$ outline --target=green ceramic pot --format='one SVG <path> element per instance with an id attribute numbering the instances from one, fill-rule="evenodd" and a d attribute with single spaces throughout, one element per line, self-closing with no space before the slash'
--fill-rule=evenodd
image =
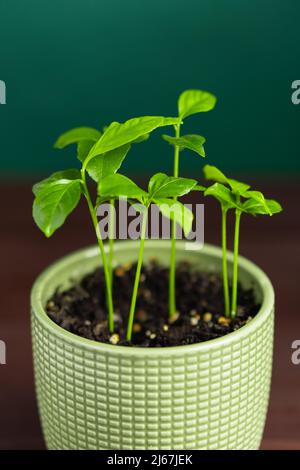
<path id="1" fill-rule="evenodd" d="M 240 257 L 239 268 L 240 280 L 244 286 L 254 286 L 258 300 L 262 301 L 262 308 L 255 318 L 239 330 L 221 338 L 198 344 L 177 347 L 159 348 L 132 348 L 103 344 L 79 337 L 64 330 L 49 319 L 44 310 L 44 304 L 58 286 L 68 287 L 71 279 L 80 278 L 100 264 L 97 247 L 92 247 L 73 253 L 56 262 L 40 275 L 32 289 L 32 329 L 35 378 L 39 409 L 46 445 L 50 449 L 258 449 L 261 441 L 268 403 L 272 363 L 274 298 L 272 285 L 266 275 L 250 261 Z M 188 260 L 200 270 L 214 272 L 221 272 L 221 249 L 207 245 L 201 251 L 188 251 L 186 242 L 177 242 L 177 260 Z M 169 263 L 169 241 L 147 241 L 145 245 L 145 264 L 150 257 L 158 257 L 162 263 Z M 137 258 L 138 242 L 128 241 L 115 243 L 115 263 L 133 261 Z M 231 267 L 232 259 L 231 253 L 228 259 Z"/>

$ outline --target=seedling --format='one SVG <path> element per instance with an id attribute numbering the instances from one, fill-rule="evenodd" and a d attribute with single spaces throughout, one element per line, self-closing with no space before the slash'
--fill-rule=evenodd
<path id="1" fill-rule="evenodd" d="M 282 207 L 277 201 L 265 198 L 262 192 L 251 190 L 249 185 L 227 177 L 218 168 L 208 165 L 204 165 L 204 172 L 205 178 L 214 182 L 209 188 L 197 187 L 203 189 L 205 196 L 212 196 L 220 202 L 222 214 L 222 264 L 223 276 L 224 296 L 225 316 L 233 318 L 236 316 L 237 302 L 238 264 L 240 221 L 242 213 L 253 215 L 272 215 L 282 211 Z M 228 211 L 233 209 L 235 212 L 234 247 L 231 307 L 230 306 L 229 285 L 227 267 L 227 215 Z"/>
<path id="2" fill-rule="evenodd" d="M 205 157 L 205 151 L 203 146 L 205 142 L 205 138 L 200 135 L 180 135 L 180 129 L 184 119 L 191 115 L 212 110 L 216 104 L 216 100 L 215 96 L 208 92 L 200 90 L 186 90 L 179 96 L 178 103 L 178 112 L 179 122 L 174 125 L 175 133 L 175 137 L 165 135 L 161 136 L 174 147 L 174 165 L 173 176 L 178 178 L 179 172 L 179 154 L 181 150 L 188 149 L 196 153 L 202 157 Z M 170 273 L 169 276 L 169 315 L 171 319 L 176 313 L 176 293 L 175 289 L 176 279 L 176 227 L 174 222 L 172 223 L 171 244 Z"/>
<path id="3" fill-rule="evenodd" d="M 53 174 L 48 178 L 34 185 L 33 190 L 35 197 L 33 205 L 33 216 L 36 223 L 46 236 L 50 237 L 64 222 L 77 205 L 82 194 L 86 200 L 102 258 L 106 287 L 106 295 L 109 329 L 112 334 L 114 330 L 113 305 L 112 295 L 111 272 L 106 255 L 100 229 L 99 229 L 96 212 L 97 207 L 92 201 L 86 179 L 86 172 L 97 184 L 108 175 L 115 173 L 120 167 L 130 148 L 131 143 L 142 140 L 156 128 L 168 125 L 175 125 L 179 122 L 178 118 L 169 118 L 154 116 L 146 116 L 131 119 L 123 123 L 113 122 L 102 133 L 96 129 L 85 127 L 76 128 L 63 134 L 56 142 L 55 146 L 60 149 L 70 144 L 77 143 L 77 156 L 81 163 L 81 169 L 72 169 L 60 171 Z"/>
<path id="4" fill-rule="evenodd" d="M 175 224 L 180 224 L 185 234 L 188 234 L 192 225 L 193 215 L 191 211 L 178 201 L 173 199 L 188 193 L 196 186 L 197 182 L 193 179 L 170 177 L 162 173 L 157 173 L 150 179 L 147 192 L 138 187 L 135 183 L 125 176 L 120 174 L 115 174 L 108 176 L 100 181 L 98 187 L 99 193 L 103 199 L 127 198 L 128 200 L 141 215 L 142 220 L 141 225 L 140 243 L 138 259 L 129 313 L 126 340 L 131 340 L 135 309 L 143 257 L 144 246 L 146 235 L 148 214 L 148 210 L 151 203 L 155 203 L 159 208 L 163 215 L 171 220 Z"/>

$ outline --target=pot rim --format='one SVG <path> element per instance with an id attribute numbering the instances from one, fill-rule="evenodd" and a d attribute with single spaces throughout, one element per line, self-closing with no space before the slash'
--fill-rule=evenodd
<path id="1" fill-rule="evenodd" d="M 239 266 L 249 273 L 251 277 L 255 279 L 262 291 L 263 299 L 261 307 L 259 311 L 253 319 L 239 329 L 221 337 L 203 342 L 189 345 L 185 345 L 156 348 L 130 347 L 114 345 L 99 342 L 81 337 L 64 329 L 55 323 L 47 314 L 42 303 L 42 295 L 44 286 L 50 278 L 55 277 L 55 273 L 67 264 L 79 261 L 82 257 L 87 258 L 98 256 L 98 246 L 92 245 L 72 252 L 60 258 L 51 264 L 38 276 L 33 285 L 31 292 L 31 309 L 41 322 L 46 329 L 51 330 L 61 339 L 65 340 L 75 346 L 83 346 L 90 351 L 119 354 L 129 357 L 135 356 L 138 360 L 147 357 L 151 360 L 151 357 L 155 358 L 159 355 L 164 355 L 173 354 L 177 355 L 200 350 L 205 353 L 220 346 L 229 346 L 236 340 L 241 339 L 257 330 L 265 321 L 274 307 L 274 290 L 271 281 L 261 268 L 251 261 L 243 256 L 239 256 Z M 206 244 L 197 254 L 203 253 L 214 258 L 222 258 L 222 248 L 210 244 Z M 114 246 L 115 252 L 119 252 L 129 245 L 133 249 L 137 249 L 139 245 L 139 241 L 125 240 L 127 241 L 117 241 Z M 146 240 L 145 248 L 169 247 L 169 240 Z M 187 244 L 193 244 L 193 242 L 177 241 L 177 249 L 182 250 L 186 249 Z M 228 262 L 232 263 L 233 257 L 233 253 L 228 250 L 227 257 Z M 109 248 L 105 245 L 105 252 Z"/>

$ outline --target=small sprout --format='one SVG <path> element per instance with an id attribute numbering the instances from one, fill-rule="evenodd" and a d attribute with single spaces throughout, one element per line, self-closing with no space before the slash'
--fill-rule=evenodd
<path id="1" fill-rule="evenodd" d="M 181 93 L 178 99 L 178 112 L 179 122 L 174 125 L 175 132 L 175 136 L 162 135 L 163 139 L 174 146 L 174 164 L 173 177 L 179 177 L 179 155 L 181 150 L 186 149 L 190 150 L 203 157 L 205 157 L 205 151 L 203 146 L 205 142 L 204 136 L 191 134 L 183 136 L 180 135 L 180 128 L 185 118 L 194 114 L 210 111 L 215 107 L 216 101 L 216 97 L 210 93 L 206 91 L 194 89 L 189 89 Z M 176 314 L 176 291 L 175 287 L 176 267 L 176 222 L 174 219 L 172 223 L 171 244 L 171 256 L 169 276 L 169 317 L 170 319 Z M 195 185 L 194 189 L 198 189 Z M 174 198 L 176 201 L 176 194 Z"/>
<path id="2" fill-rule="evenodd" d="M 115 345 L 119 343 L 120 339 L 119 334 L 114 333 L 111 337 L 110 335 L 109 341 L 111 344 Z"/>
<path id="3" fill-rule="evenodd" d="M 180 119 L 157 116 L 146 116 L 131 119 L 123 123 L 113 122 L 102 132 L 96 129 L 88 127 L 80 127 L 67 131 L 56 140 L 55 147 L 60 149 L 72 144 L 77 144 L 77 157 L 81 163 L 81 170 L 74 169 L 57 172 L 48 178 L 34 185 L 33 190 L 35 198 L 33 205 L 33 219 L 48 238 L 64 223 L 66 219 L 79 203 L 82 194 L 85 197 L 95 232 L 101 255 L 105 279 L 109 329 L 112 334 L 114 330 L 112 288 L 112 253 L 113 245 L 110 241 L 109 250 L 109 256 L 106 255 L 96 212 L 98 202 L 103 200 L 102 195 L 98 189 L 97 200 L 93 203 L 86 180 L 87 173 L 98 185 L 106 176 L 114 174 L 118 171 L 133 143 L 145 140 L 153 130 L 164 126 L 177 125 Z M 114 233 L 110 226 L 109 234 Z"/>
<path id="4" fill-rule="evenodd" d="M 203 315 L 203 320 L 208 323 L 209 322 L 212 320 L 212 314 L 208 312 Z"/>
<path id="5" fill-rule="evenodd" d="M 237 311 L 237 299 L 238 267 L 239 237 L 240 229 L 240 220 L 243 213 L 254 215 L 272 215 L 282 211 L 281 205 L 276 201 L 265 198 L 262 192 L 250 189 L 250 185 L 227 177 L 224 173 L 214 166 L 209 165 L 205 165 L 204 170 L 205 179 L 215 182 L 203 192 L 205 196 L 212 196 L 220 202 L 222 213 L 222 263 L 225 311 L 226 318 L 235 318 Z M 230 210 L 235 210 L 234 248 L 231 306 L 230 305 L 229 287 L 227 265 L 227 212 Z"/>
<path id="6" fill-rule="evenodd" d="M 135 209 L 140 212 L 141 222 L 140 245 L 137 264 L 129 313 L 126 337 L 127 341 L 131 340 L 132 331 L 134 320 L 136 301 L 139 288 L 141 271 L 143 259 L 144 245 L 146 236 L 147 228 L 148 209 L 152 203 L 156 204 L 164 216 L 177 223 L 182 227 L 185 234 L 189 233 L 192 225 L 193 215 L 191 211 L 178 201 L 174 202 L 173 198 L 181 196 L 190 192 L 197 183 L 194 179 L 170 177 L 162 173 L 157 173 L 150 178 L 147 192 L 139 187 L 131 180 L 126 176 L 119 174 L 113 174 L 108 176 L 99 182 L 98 191 L 103 199 L 109 199 L 126 198 Z M 144 298 L 150 300 L 152 296 L 150 289 L 145 289 L 143 292 Z"/>

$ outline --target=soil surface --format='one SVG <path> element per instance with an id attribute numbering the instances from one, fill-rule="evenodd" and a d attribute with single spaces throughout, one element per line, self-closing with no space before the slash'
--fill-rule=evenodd
<path id="1" fill-rule="evenodd" d="M 113 291 L 115 314 L 115 332 L 112 336 L 108 331 L 107 312 L 105 301 L 105 287 L 103 270 L 99 269 L 85 276 L 80 283 L 76 284 L 71 288 L 62 292 L 59 289 L 47 303 L 46 310 L 50 318 L 64 329 L 83 337 L 97 341 L 125 346 L 156 347 L 176 346 L 197 343 L 220 337 L 240 328 L 253 318 L 257 313 L 260 307 L 255 300 L 253 290 L 246 290 L 239 286 L 238 291 L 238 307 L 236 317 L 232 320 L 225 318 L 224 314 L 223 293 L 223 286 L 221 277 L 215 274 L 203 273 L 196 271 L 187 263 L 178 264 L 176 275 L 177 295 L 177 307 L 178 311 L 175 320 L 171 324 L 168 320 L 168 269 L 161 266 L 154 260 L 142 269 L 133 329 L 132 342 L 125 341 L 128 314 L 135 272 L 136 264 L 127 264 L 119 266 L 114 270 Z"/>

